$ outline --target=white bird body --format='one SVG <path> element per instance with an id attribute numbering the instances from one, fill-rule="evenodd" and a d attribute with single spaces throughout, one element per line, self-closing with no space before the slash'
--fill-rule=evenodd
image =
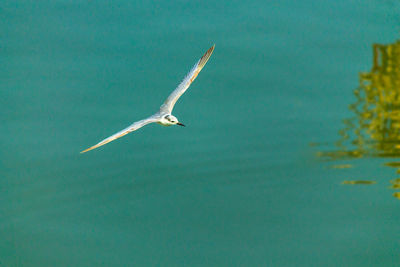
<path id="1" fill-rule="evenodd" d="M 190 85 L 195 79 L 199 73 L 205 65 L 210 57 L 214 49 L 215 45 L 213 45 L 197 62 L 178 86 L 168 97 L 165 101 L 161 106 L 159 111 L 151 116 L 145 119 L 136 122 L 124 129 L 107 138 L 95 145 L 87 149 L 80 152 L 80 153 L 84 153 L 106 144 L 125 135 L 138 129 L 148 124 L 156 122 L 157 123 L 164 126 L 168 126 L 177 125 L 184 126 L 176 117 L 171 114 L 174 106 L 177 101 L 184 92 L 188 89 Z"/>
<path id="2" fill-rule="evenodd" d="M 178 119 L 174 116 L 170 114 L 166 114 L 164 115 L 160 115 L 159 121 L 156 122 L 159 124 L 165 126 L 170 126 L 174 125 L 178 123 Z"/>

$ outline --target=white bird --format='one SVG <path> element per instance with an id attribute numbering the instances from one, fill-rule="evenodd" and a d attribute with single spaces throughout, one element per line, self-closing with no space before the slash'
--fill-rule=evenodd
<path id="1" fill-rule="evenodd" d="M 135 131 L 144 126 L 148 124 L 156 122 L 161 125 L 166 126 L 176 125 L 185 126 L 184 124 L 180 123 L 176 117 L 171 114 L 172 111 L 175 104 L 182 94 L 186 91 L 202 69 L 205 65 L 213 52 L 215 45 L 213 45 L 197 62 L 178 86 L 168 97 L 165 101 L 161 106 L 158 112 L 147 118 L 136 122 L 126 128 L 107 138 L 95 145 L 87 149 L 80 152 L 80 153 L 84 153 L 106 144 L 127 134 L 131 132 Z"/>

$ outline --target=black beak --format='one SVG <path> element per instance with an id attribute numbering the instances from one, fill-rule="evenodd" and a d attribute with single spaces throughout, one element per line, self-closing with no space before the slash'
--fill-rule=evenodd
<path id="1" fill-rule="evenodd" d="M 177 125 L 185 127 L 185 125 L 179 122 L 178 121 Z"/>

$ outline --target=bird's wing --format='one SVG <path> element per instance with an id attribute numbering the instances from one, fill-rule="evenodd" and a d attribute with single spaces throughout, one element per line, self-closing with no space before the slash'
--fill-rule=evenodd
<path id="1" fill-rule="evenodd" d="M 212 47 L 208 49 L 206 53 L 200 58 L 183 80 L 173 92 L 168 97 L 160 108 L 160 113 L 171 113 L 174 106 L 177 101 L 182 94 L 188 89 L 190 85 L 195 79 L 199 73 L 205 65 L 213 52 L 215 45 L 212 46 Z"/>
<path id="2" fill-rule="evenodd" d="M 143 120 L 138 121 L 134 123 L 128 127 L 105 139 L 97 144 L 87 149 L 80 152 L 80 153 L 84 153 L 89 151 L 106 144 L 125 135 L 138 129 L 150 123 L 156 122 L 160 120 L 154 115 L 150 117 Z"/>

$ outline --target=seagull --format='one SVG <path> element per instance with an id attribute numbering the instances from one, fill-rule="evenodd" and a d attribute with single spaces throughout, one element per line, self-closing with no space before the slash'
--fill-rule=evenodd
<path id="1" fill-rule="evenodd" d="M 171 114 L 174 106 L 179 98 L 181 97 L 198 75 L 209 59 L 215 47 L 215 43 L 196 63 L 189 72 L 183 80 L 176 88 L 168 97 L 161 106 L 158 112 L 145 119 L 135 122 L 126 128 L 103 140 L 95 145 L 84 150 L 79 153 L 84 153 L 104 145 L 125 135 L 134 131 L 135 131 L 144 126 L 151 123 L 157 123 L 164 126 L 170 126 L 174 125 L 185 126 L 185 125 L 178 121 L 176 117 Z"/>

